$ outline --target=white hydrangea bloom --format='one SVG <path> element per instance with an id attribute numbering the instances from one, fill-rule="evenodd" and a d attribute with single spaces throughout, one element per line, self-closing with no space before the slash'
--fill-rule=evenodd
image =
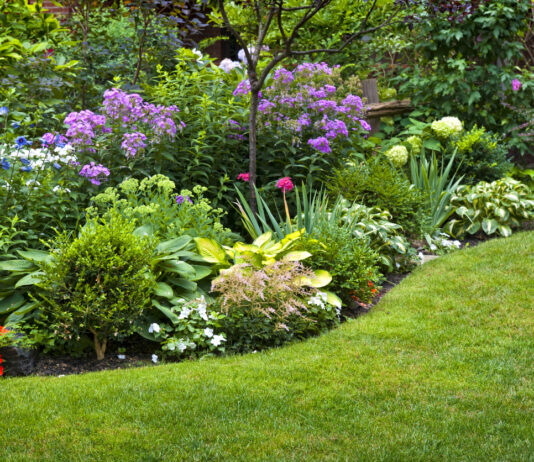
<path id="1" fill-rule="evenodd" d="M 153 323 L 149 326 L 148 331 L 150 333 L 158 333 L 162 330 L 161 329 L 158 323 Z"/>
<path id="2" fill-rule="evenodd" d="M 226 73 L 230 73 L 233 69 L 241 67 L 241 63 L 232 60 L 228 58 L 225 58 L 220 62 L 219 67 L 221 69 Z"/>
<path id="3" fill-rule="evenodd" d="M 444 117 L 437 121 L 432 122 L 431 127 L 434 132 L 439 138 L 446 139 L 450 138 L 450 137 L 459 133 L 463 130 L 463 126 L 461 121 L 455 117 Z"/>
<path id="4" fill-rule="evenodd" d="M 385 156 L 397 167 L 401 167 L 405 165 L 408 159 L 408 151 L 406 147 L 402 145 L 396 145 L 385 152 Z"/>
<path id="5" fill-rule="evenodd" d="M 410 146 L 412 154 L 416 155 L 420 154 L 422 149 L 423 143 L 421 138 L 417 136 L 414 135 L 407 138 L 406 141 Z"/>

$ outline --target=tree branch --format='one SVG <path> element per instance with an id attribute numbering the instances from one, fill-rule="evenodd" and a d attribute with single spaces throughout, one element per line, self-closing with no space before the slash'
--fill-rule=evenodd
<path id="1" fill-rule="evenodd" d="M 232 25 L 229 20 L 224 6 L 224 0 L 218 0 L 219 9 L 223 18 L 226 27 L 234 36 L 244 51 L 248 63 L 252 63 L 252 57 L 248 49 L 248 45 L 244 41 L 242 37 Z"/>

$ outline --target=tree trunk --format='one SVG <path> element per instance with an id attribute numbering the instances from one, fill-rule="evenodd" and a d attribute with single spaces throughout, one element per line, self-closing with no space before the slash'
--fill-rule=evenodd
<path id="1" fill-rule="evenodd" d="M 94 329 L 90 329 L 91 333 L 93 333 L 94 339 L 94 345 L 97 358 L 97 360 L 103 360 L 105 356 L 105 354 L 107 343 L 107 339 L 104 339 L 101 343 L 99 339 L 97 333 Z"/>
<path id="2" fill-rule="evenodd" d="M 257 116 L 259 101 L 259 90 L 251 82 L 251 99 L 249 119 L 249 176 L 250 198 L 250 206 L 253 212 L 257 213 L 257 200 L 255 191 L 256 177 L 257 141 Z"/>

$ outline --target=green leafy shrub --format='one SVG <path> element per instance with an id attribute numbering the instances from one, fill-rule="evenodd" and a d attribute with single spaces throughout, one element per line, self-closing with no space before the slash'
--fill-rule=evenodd
<path id="1" fill-rule="evenodd" d="M 313 279 L 314 273 L 297 262 L 279 261 L 260 269 L 256 269 L 247 264 L 237 265 L 223 272 L 212 282 L 212 290 L 219 295 L 216 302 L 221 312 L 226 315 L 221 321 L 222 330 L 227 334 L 227 351 L 244 352 L 263 349 L 268 347 L 281 345 L 289 341 L 316 334 L 337 324 L 339 318 L 337 309 L 327 302 L 327 294 L 307 285 L 303 281 Z"/>
<path id="2" fill-rule="evenodd" d="M 166 176 L 159 174 L 140 180 L 132 178 L 125 180 L 116 187 L 110 187 L 93 198 L 93 205 L 88 211 L 89 215 L 104 214 L 109 210 L 116 210 L 128 219 L 143 227 L 146 232 L 164 240 L 175 238 L 186 234 L 192 237 L 203 237 L 215 239 L 225 244 L 231 243 L 235 235 L 220 223 L 226 212 L 219 208 L 213 208 L 209 200 L 203 196 L 207 188 L 197 185 L 191 190 L 181 190 L 179 194 L 175 190 L 175 183 Z"/>
<path id="3" fill-rule="evenodd" d="M 504 178 L 491 183 L 481 182 L 474 186 L 460 186 L 451 199 L 451 204 L 454 208 L 454 214 L 451 220 L 446 225 L 445 230 L 453 236 L 463 237 L 466 233 L 472 235 L 480 232 L 490 235 L 496 234 L 506 237 L 512 234 L 512 229 L 520 226 L 521 221 L 530 219 L 534 217 L 534 196 L 527 186 L 510 178 Z"/>
<path id="4" fill-rule="evenodd" d="M 503 142 L 497 135 L 486 132 L 484 127 L 478 128 L 476 124 L 471 130 L 462 132 L 453 140 L 443 154 L 443 159 L 445 163 L 452 158 L 454 151 L 458 152 L 455 160 L 453 169 L 456 170 L 457 174 L 463 176 L 463 182 L 470 184 L 474 184 L 480 181 L 485 181 L 490 182 L 504 177 L 511 167 L 511 163 L 506 160 L 508 150 L 506 146 Z"/>
<path id="5" fill-rule="evenodd" d="M 335 196 L 341 196 L 350 201 L 360 203 L 370 207 L 377 207 L 383 210 L 387 210 L 391 215 L 392 221 L 402 226 L 405 233 L 418 236 L 421 231 L 421 226 L 424 219 L 424 196 L 418 189 L 411 185 L 406 175 L 381 157 L 377 157 L 366 162 L 336 170 L 328 186 L 331 193 Z"/>
<path id="6" fill-rule="evenodd" d="M 108 339 L 121 337 L 130 334 L 133 330 L 135 321 L 147 308 L 155 282 L 150 270 L 150 259 L 154 249 L 154 243 L 146 237 L 138 237 L 133 234 L 134 224 L 116 214 L 105 220 L 90 220 L 73 241 L 66 233 L 59 237 L 50 262 L 40 265 L 43 272 L 40 284 L 43 310 L 52 330 L 67 339 L 76 339 L 82 334 L 91 333 L 94 338 L 94 346 L 98 359 L 103 359 Z"/>

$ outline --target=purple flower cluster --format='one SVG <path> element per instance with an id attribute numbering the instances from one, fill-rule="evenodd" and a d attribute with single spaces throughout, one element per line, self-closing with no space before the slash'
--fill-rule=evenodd
<path id="1" fill-rule="evenodd" d="M 136 156 L 138 150 L 146 148 L 146 143 L 143 142 L 147 139 L 145 134 L 138 132 L 132 133 L 125 133 L 123 136 L 123 140 L 121 146 L 122 149 L 126 152 L 126 156 L 132 158 Z"/>
<path id="2" fill-rule="evenodd" d="M 107 133 L 112 133 L 123 137 L 121 146 L 127 157 L 133 157 L 142 149 L 146 147 L 145 141 L 149 138 L 151 144 L 159 143 L 164 136 L 174 139 L 178 130 L 182 131 L 185 126 L 183 122 L 176 123 L 172 116 L 180 110 L 175 106 L 156 105 L 144 102 L 141 96 L 137 94 L 129 94 L 120 89 L 113 88 L 104 92 L 104 98 L 102 106 L 102 114 L 96 114 L 89 110 L 69 113 L 64 122 L 68 127 L 66 135 L 72 145 L 86 148 L 93 145 L 95 137 Z M 43 141 L 50 145 L 52 138 L 46 134 Z M 89 148 L 93 153 L 95 149 Z"/>
<path id="3" fill-rule="evenodd" d="M 364 119 L 364 106 L 361 98 L 353 94 L 347 94 L 337 87 L 338 69 L 329 67 L 326 63 L 301 63 L 293 71 L 283 68 L 274 71 L 272 84 L 266 88 L 258 106 L 260 124 L 265 127 L 288 130 L 293 133 L 293 138 L 297 144 L 305 143 L 324 154 L 332 151 L 330 144 L 335 140 L 347 138 L 352 134 L 370 130 L 370 126 Z M 234 91 L 235 96 L 249 94 L 250 88 L 249 80 L 243 80 Z"/>
<path id="4" fill-rule="evenodd" d="M 100 185 L 102 180 L 103 180 L 110 175 L 110 170 L 100 164 L 96 165 L 93 161 L 89 164 L 84 165 L 79 173 L 80 176 L 83 176 L 90 180 L 92 184 L 96 185 Z"/>

